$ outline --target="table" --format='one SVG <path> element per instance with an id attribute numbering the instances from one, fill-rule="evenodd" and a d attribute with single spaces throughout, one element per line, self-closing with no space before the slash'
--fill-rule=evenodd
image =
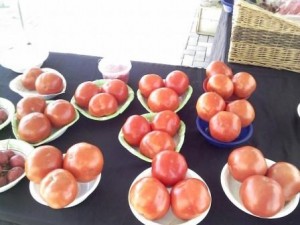
<path id="1" fill-rule="evenodd" d="M 126 111 L 118 117 L 108 121 L 98 122 L 87 119 L 83 116 L 60 137 L 48 144 L 56 146 L 64 152 L 73 144 L 84 141 L 97 145 L 101 148 L 105 159 L 101 182 L 94 192 L 83 202 L 75 207 L 58 210 L 54 210 L 38 203 L 32 198 L 29 192 L 29 183 L 26 177 L 20 183 L 10 190 L 0 194 L 0 214 L 1 224 L 48 225 L 56 224 L 65 225 L 89 224 L 106 225 L 129 225 L 140 224 L 130 211 L 127 198 L 129 187 L 136 176 L 151 165 L 130 154 L 119 142 L 117 136 L 123 123 L 131 114 L 142 114 L 146 112 L 136 97 Z M 195 104 L 198 98 L 203 91 L 201 87 L 206 71 L 202 69 L 134 61 L 130 79 L 128 84 L 136 91 L 138 82 L 141 76 L 148 73 L 156 73 L 164 77 L 173 70 L 178 69 L 187 73 L 194 91 L 192 96 L 188 103 L 178 114 L 185 123 L 187 128 L 184 142 L 181 152 L 186 158 L 189 168 L 198 173 L 207 183 L 212 194 L 212 206 L 207 216 L 200 224 L 246 224 L 281 224 L 299 224 L 300 216 L 299 206 L 289 216 L 274 220 L 259 219 L 243 212 L 232 204 L 225 195 L 220 184 L 220 173 L 226 162 L 231 149 L 220 149 L 209 144 L 197 130 L 195 122 L 196 116 Z M 264 68 L 236 65 L 231 65 L 234 71 L 247 71 L 253 74 L 257 81 L 257 89 L 249 100 L 256 109 L 256 117 L 254 123 L 254 134 L 247 144 L 260 148 L 266 157 L 275 161 L 287 161 L 300 167 L 300 120 L 295 110 L 300 100 L 300 75 L 295 73 Z M 42 66 L 53 68 L 61 72 L 67 80 L 67 91 L 57 98 L 70 100 L 77 86 L 83 81 L 99 79 L 101 75 L 97 68 L 99 57 L 81 55 L 57 53 L 51 53 Z M 8 88 L 8 83 L 18 74 L 0 66 L 0 96 L 10 99 L 15 105 L 21 97 Z M 0 131 L 0 139 L 13 138 L 12 128 L 9 126 Z"/>

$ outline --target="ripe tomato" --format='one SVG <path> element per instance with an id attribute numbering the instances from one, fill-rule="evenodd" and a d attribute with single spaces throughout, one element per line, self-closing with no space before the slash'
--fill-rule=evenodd
<path id="1" fill-rule="evenodd" d="M 62 168 L 63 162 L 63 156 L 61 151 L 57 148 L 53 146 L 49 145 L 44 145 L 38 147 L 33 151 L 29 154 L 25 161 L 25 173 L 28 179 L 33 182 L 36 183 L 40 183 L 43 178 L 51 171 L 58 168 Z"/>
<path id="2" fill-rule="evenodd" d="M 135 210 L 147 219 L 152 220 L 156 220 L 162 218 L 167 213 L 170 206 L 170 196 L 168 191 L 166 187 L 157 179 L 153 177 L 144 177 L 137 181 L 133 184 L 129 191 L 129 199 L 130 203 Z"/>
<path id="3" fill-rule="evenodd" d="M 243 127 L 249 126 L 254 120 L 255 118 L 255 113 L 254 109 L 252 105 L 249 101 L 244 99 L 239 99 L 241 100 L 236 100 L 229 103 L 228 103 L 226 107 L 226 111 L 232 112 L 239 116 L 241 120 L 242 126 Z"/>
<path id="4" fill-rule="evenodd" d="M 164 87 L 165 85 L 163 80 L 159 75 L 155 74 L 147 74 L 143 76 L 142 77 L 139 81 L 138 86 L 138 87 L 142 95 L 146 98 L 148 98 L 151 92 L 156 89 L 159 88 Z"/>
<path id="5" fill-rule="evenodd" d="M 77 182 L 73 175 L 69 171 L 62 169 L 55 169 L 47 174 L 42 180 L 40 184 L 40 194 L 43 199 L 48 205 L 50 207 L 54 209 L 59 209 L 63 208 L 68 205 L 75 200 L 79 190 Z"/>
<path id="6" fill-rule="evenodd" d="M 173 151 L 161 151 L 155 155 L 152 161 L 152 176 L 160 180 L 164 185 L 168 186 L 172 186 L 184 179 L 188 168 L 187 163 L 184 157 L 184 156 L 177 152 Z"/>
<path id="7" fill-rule="evenodd" d="M 214 75 L 219 74 L 223 74 L 231 78 L 233 75 L 233 73 L 230 67 L 225 64 L 224 62 L 220 61 L 213 61 L 207 66 L 206 71 L 206 75 L 208 78 Z"/>
<path id="8" fill-rule="evenodd" d="M 221 111 L 217 113 L 210 119 L 209 124 L 209 131 L 212 137 L 219 141 L 226 142 L 230 142 L 234 140 L 240 135 L 241 129 L 241 121 L 239 117 L 235 114 L 231 112 L 223 111 Z"/>
<path id="9" fill-rule="evenodd" d="M 125 141 L 129 144 L 133 146 L 139 146 L 141 140 L 144 136 L 146 134 L 150 132 L 151 131 L 151 127 L 150 124 L 147 119 L 140 115 L 133 115 L 129 117 L 128 117 L 122 127 L 122 132 L 124 136 Z"/>
<path id="10" fill-rule="evenodd" d="M 230 153 L 227 161 L 228 163 L 228 168 L 230 173 L 233 177 L 235 179 L 240 182 L 241 182 L 251 175 L 265 175 L 267 171 L 267 166 L 266 161 L 261 151 L 258 149 L 254 147 L 250 146 L 244 146 L 235 149 Z"/>
<path id="11" fill-rule="evenodd" d="M 232 79 L 234 86 L 234 93 L 237 97 L 244 98 L 248 98 L 256 89 L 256 81 L 253 76 L 249 73 L 245 72 L 240 72 L 236 74 L 235 74 Z"/>
<path id="12" fill-rule="evenodd" d="M 42 69 L 37 67 L 33 67 L 25 71 L 21 77 L 21 82 L 24 87 L 29 90 L 35 90 L 35 82 L 37 78 L 43 71 Z"/>
<path id="13" fill-rule="evenodd" d="M 210 91 L 218 93 L 219 95 L 225 99 L 229 99 L 232 96 L 234 89 L 233 83 L 231 79 L 227 76 L 223 74 L 215 74 L 215 75 L 209 78 L 208 77 L 207 86 L 207 91 Z"/>
<path id="14" fill-rule="evenodd" d="M 100 92 L 101 88 L 99 88 L 96 84 L 91 81 L 85 81 L 87 82 L 80 83 L 76 89 L 75 92 L 74 97 L 76 104 L 83 108 L 88 108 L 88 106 L 89 102 L 92 97 Z"/>
<path id="15" fill-rule="evenodd" d="M 202 94 L 201 94 L 197 101 L 196 106 L 196 110 L 199 117 L 203 120 L 208 122 L 216 113 L 225 109 L 225 102 L 223 98 L 218 94 L 214 92 L 206 92 Z"/>
<path id="16" fill-rule="evenodd" d="M 203 181 L 193 178 L 188 178 L 179 182 L 172 188 L 171 193 L 171 205 L 173 213 L 179 218 L 184 220 L 188 220 L 194 218 L 198 216 L 209 208 L 211 204 L 211 196 L 209 191 L 206 185 Z"/>
<path id="17" fill-rule="evenodd" d="M 48 118 L 42 113 L 37 112 L 33 112 L 21 118 L 18 125 L 18 133 L 21 139 L 30 143 L 36 143 L 41 141 L 50 136 L 52 129 L 51 124 Z"/>
<path id="18" fill-rule="evenodd" d="M 46 106 L 46 102 L 45 99 L 37 96 L 26 96 L 19 100 L 19 101 L 16 106 L 16 115 L 18 120 L 19 120 L 24 116 L 30 113 L 35 112 L 39 112 L 43 113 Z"/>
<path id="19" fill-rule="evenodd" d="M 76 112 L 74 107 L 71 103 L 66 100 L 62 99 L 58 99 L 49 103 L 46 107 L 44 112 L 50 121 L 53 127 L 58 128 L 60 128 L 70 123 L 74 120 L 76 116 Z"/>
<path id="20" fill-rule="evenodd" d="M 141 141 L 139 147 L 141 154 L 142 154 L 151 159 L 159 152 L 166 150 L 175 151 L 176 144 L 174 140 L 171 135 L 166 132 L 162 131 L 151 131 L 144 136 Z"/>
<path id="21" fill-rule="evenodd" d="M 165 111 L 158 112 L 153 118 L 151 122 L 151 126 L 152 130 L 157 130 L 164 131 L 168 133 L 173 137 L 176 134 L 180 127 L 180 121 L 181 123 L 179 116 L 174 112 L 170 110 L 163 110 Z"/>
<path id="22" fill-rule="evenodd" d="M 59 93 L 63 90 L 64 86 L 63 80 L 58 74 L 51 72 L 44 72 L 37 77 L 35 84 L 36 91 L 40 94 L 46 94 L 44 95 L 51 94 Z"/>
<path id="23" fill-rule="evenodd" d="M 278 182 L 268 177 L 260 175 L 254 175 L 249 177 L 243 181 L 240 187 L 239 195 L 242 202 L 246 209 L 255 215 L 261 217 L 269 217 L 273 216 L 281 210 L 284 206 L 285 202 L 282 189 Z"/>
<path id="24" fill-rule="evenodd" d="M 94 180 L 102 171 L 104 163 L 104 160 L 102 152 L 97 146 L 88 143 L 83 142 L 72 145 L 67 151 L 64 158 L 63 163 L 63 168 L 71 172 L 74 176 L 78 182 L 88 182 Z"/>
<path id="25" fill-rule="evenodd" d="M 164 110 L 168 110 L 175 111 L 179 106 L 180 102 L 178 94 L 172 89 L 165 87 L 161 87 L 163 88 L 159 88 L 151 92 L 147 101 L 148 106 L 152 112 L 159 112 Z"/>
<path id="26" fill-rule="evenodd" d="M 90 99 L 90 100 L 88 108 L 89 114 L 93 116 L 98 117 L 106 116 L 110 115 L 114 113 L 118 110 L 118 103 L 115 97 L 112 95 L 108 93 L 99 93 L 95 95 Z"/>
<path id="27" fill-rule="evenodd" d="M 165 80 L 165 86 L 174 90 L 179 96 L 185 93 L 187 90 L 189 86 L 189 79 L 187 75 L 184 72 L 177 70 L 170 72 L 167 76 Z"/>
<path id="28" fill-rule="evenodd" d="M 123 81 L 119 79 L 114 79 L 112 80 L 108 80 L 102 87 L 103 91 L 106 93 L 112 94 L 117 100 L 119 105 L 123 103 L 127 100 L 128 96 L 128 89 L 127 84 Z"/>
<path id="29" fill-rule="evenodd" d="M 290 163 L 286 162 L 277 162 L 270 167 L 267 172 L 267 176 L 275 180 L 281 185 L 285 199 L 285 201 L 288 201 L 292 199 L 296 194 L 300 192 L 300 173 L 297 167 Z"/>

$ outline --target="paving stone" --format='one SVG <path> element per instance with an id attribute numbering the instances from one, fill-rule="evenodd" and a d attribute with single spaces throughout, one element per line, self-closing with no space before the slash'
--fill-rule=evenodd
<path id="1" fill-rule="evenodd" d="M 184 55 L 187 55 L 194 56 L 196 52 L 196 50 L 192 49 L 185 49 L 184 51 Z"/>
<path id="2" fill-rule="evenodd" d="M 182 65 L 185 66 L 192 66 L 193 64 L 194 57 L 189 55 L 185 55 L 182 61 Z"/>

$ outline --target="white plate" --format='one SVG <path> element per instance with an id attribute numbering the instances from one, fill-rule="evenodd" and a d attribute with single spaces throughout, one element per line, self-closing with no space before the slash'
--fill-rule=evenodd
<path id="1" fill-rule="evenodd" d="M 231 175 L 228 168 L 228 164 L 225 164 L 225 165 L 222 170 L 221 175 L 221 184 L 224 192 L 231 202 L 237 207 L 243 211 L 249 214 L 258 217 L 260 217 L 253 214 L 246 209 L 240 199 L 239 194 L 239 188 L 240 190 L 241 183 L 235 180 Z M 271 219 L 280 218 L 285 216 L 289 214 L 297 207 L 299 200 L 300 194 L 298 193 L 292 200 L 287 203 L 286 204 L 282 210 L 275 215 L 271 217 L 267 217 L 267 219 Z M 275 163 L 274 161 L 267 159 L 266 160 L 268 167 Z"/>
<path id="2" fill-rule="evenodd" d="M 47 100 L 54 98 L 56 96 L 64 93 L 66 89 L 67 84 L 65 79 L 63 75 L 61 73 L 54 69 L 48 68 L 42 68 L 42 71 L 45 72 L 52 72 L 57 74 L 62 78 L 64 87 L 62 91 L 58 93 L 46 95 L 42 94 L 40 94 L 35 90 L 29 90 L 25 88 L 22 84 L 21 77 L 22 79 L 23 74 L 19 75 L 12 80 L 10 81 L 9 86 L 11 90 L 17 93 L 21 96 L 23 97 L 30 96 L 39 96 Z"/>
<path id="3" fill-rule="evenodd" d="M 3 98 L 0 97 L 0 108 L 3 108 L 6 112 L 8 114 L 8 118 L 1 124 L 0 125 L 0 130 L 1 130 L 9 124 L 12 120 L 13 116 L 15 112 L 15 107 L 13 103 L 7 99 Z"/>
<path id="4" fill-rule="evenodd" d="M 30 153 L 30 152 L 34 150 L 34 147 L 32 146 L 28 143 L 21 140 L 11 139 L 8 139 L 4 140 L 0 140 L 0 150 L 12 149 L 15 153 L 21 155 L 26 159 L 26 158 Z M 19 178 L 12 182 L 2 187 L 0 187 L 0 193 L 5 191 L 15 186 L 25 175 L 25 173 L 19 177 Z"/>
<path id="5" fill-rule="evenodd" d="M 298 116 L 300 117 L 300 104 L 298 104 L 297 109 Z"/>
<path id="6" fill-rule="evenodd" d="M 101 178 L 101 174 L 99 174 L 96 179 L 86 183 L 82 183 L 78 182 L 78 193 L 75 200 L 65 207 L 66 208 L 72 207 L 77 205 L 84 201 L 91 193 L 95 190 L 99 183 Z M 30 181 L 29 186 L 30 193 L 32 196 L 38 203 L 48 206 L 48 204 L 44 201 L 40 195 L 39 189 L 40 185 Z"/>
<path id="7" fill-rule="evenodd" d="M 166 215 L 162 218 L 158 220 L 152 221 L 147 219 L 136 211 L 132 205 L 130 204 L 129 197 L 129 193 L 128 195 L 128 199 L 129 205 L 131 210 L 134 215 L 141 223 L 149 225 L 164 225 L 168 224 L 171 225 L 195 225 L 199 223 L 205 218 L 208 213 L 210 209 L 211 205 L 210 205 L 208 209 L 200 215 L 190 220 L 182 220 L 176 217 L 172 212 L 171 208 L 170 206 L 169 210 Z M 130 194 L 130 190 L 134 183 L 138 181 L 140 179 L 144 177 L 148 177 L 152 176 L 151 169 L 152 171 L 151 167 L 147 169 L 146 169 L 135 178 L 130 187 L 129 192 Z M 195 178 L 200 180 L 204 182 L 208 189 L 210 196 L 211 196 L 210 190 L 204 180 L 196 173 L 190 169 L 187 170 L 186 178 Z M 169 193 L 170 192 L 172 188 L 168 188 Z"/>

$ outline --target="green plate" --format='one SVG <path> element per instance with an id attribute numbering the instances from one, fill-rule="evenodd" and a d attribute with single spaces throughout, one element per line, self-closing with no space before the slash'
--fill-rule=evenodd
<path id="1" fill-rule="evenodd" d="M 122 104 L 118 106 L 118 110 L 114 113 L 110 115 L 101 117 L 96 117 L 89 114 L 88 110 L 83 108 L 76 104 L 74 96 L 72 97 L 71 102 L 74 106 L 81 114 L 90 119 L 98 121 L 103 121 L 108 120 L 114 118 L 120 114 L 123 113 L 133 100 L 134 98 L 134 92 L 131 87 L 130 88 L 127 84 L 128 90 L 128 97 L 126 101 Z M 109 80 L 106 79 L 101 79 L 93 81 L 97 86 L 101 87 L 105 83 Z"/>
<path id="2" fill-rule="evenodd" d="M 139 148 L 137 147 L 133 147 L 126 142 L 123 134 L 122 129 L 121 129 L 118 136 L 119 141 L 122 145 L 124 147 L 131 153 L 141 159 L 148 162 L 152 162 L 152 159 L 149 158 L 140 153 Z M 178 131 L 173 138 L 174 138 L 176 145 L 175 151 L 178 152 L 179 152 L 183 144 L 185 136 L 186 127 L 183 121 L 180 121 L 180 126 Z M 153 117 L 157 114 L 155 113 L 148 113 L 141 116 L 145 117 L 148 121 L 152 121 Z"/>

